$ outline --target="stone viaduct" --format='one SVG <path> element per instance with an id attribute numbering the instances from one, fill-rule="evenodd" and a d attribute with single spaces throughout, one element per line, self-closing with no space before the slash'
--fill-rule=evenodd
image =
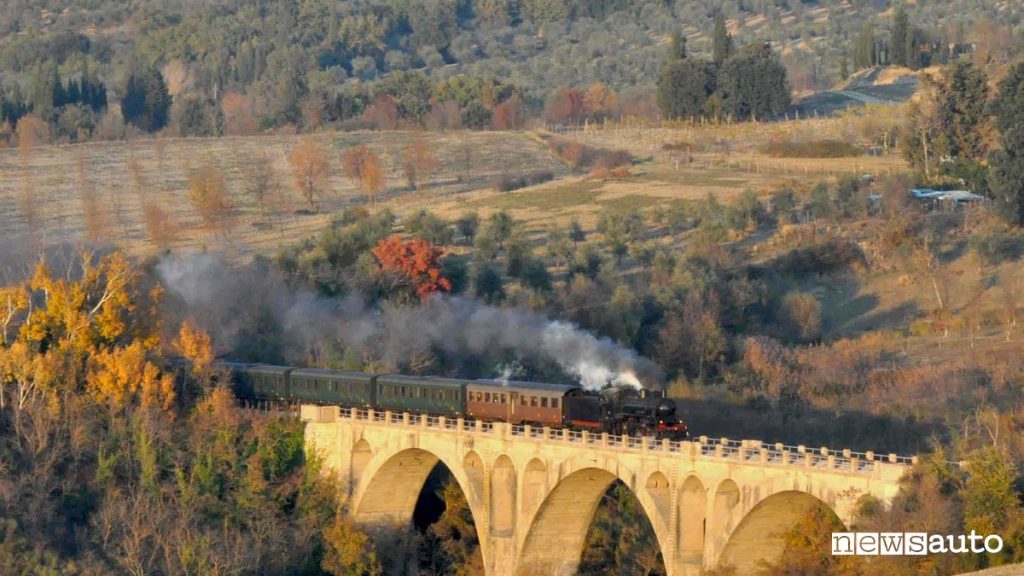
<path id="1" fill-rule="evenodd" d="M 813 507 L 827 506 L 848 526 L 860 496 L 871 495 L 888 502 L 898 490 L 898 481 L 911 463 L 910 458 L 797 447 L 720 439 L 676 442 L 486 422 L 311 405 L 300 407 L 308 446 L 323 456 L 326 467 L 350 482 L 350 509 L 358 523 L 371 526 L 409 525 L 424 481 L 439 461 L 448 468 L 466 496 L 476 525 L 488 576 L 573 575 L 580 560 L 586 534 L 602 495 L 618 479 L 637 497 L 656 534 L 669 576 L 696 576 L 705 568 L 732 564 L 742 576 L 755 570 L 760 560 L 774 560 L 782 551 L 782 533 Z"/>

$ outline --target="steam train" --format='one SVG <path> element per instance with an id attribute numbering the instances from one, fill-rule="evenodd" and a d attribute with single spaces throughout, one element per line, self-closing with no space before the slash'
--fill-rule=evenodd
<path id="1" fill-rule="evenodd" d="M 406 412 L 545 426 L 621 434 L 650 436 L 678 440 L 688 437 L 687 425 L 676 416 L 676 405 L 661 392 L 621 387 L 608 387 L 596 393 L 577 385 L 485 379 L 472 380 L 318 369 L 218 361 L 213 366 L 217 374 L 227 378 L 239 399 L 370 408 L 380 411 Z"/>

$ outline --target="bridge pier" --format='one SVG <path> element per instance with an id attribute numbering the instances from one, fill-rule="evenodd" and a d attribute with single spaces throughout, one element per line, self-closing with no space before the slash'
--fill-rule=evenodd
<path id="1" fill-rule="evenodd" d="M 411 526 L 413 510 L 426 478 L 437 463 L 444 463 L 465 495 L 477 530 L 485 571 L 490 576 L 574 575 L 593 515 L 608 486 L 619 480 L 636 496 L 654 531 L 669 576 L 698 576 L 702 569 L 728 564 L 736 566 L 740 574 L 750 573 L 759 560 L 774 560 L 782 550 L 782 534 L 808 511 L 821 505 L 834 511 L 845 522 L 850 522 L 859 497 L 870 494 L 886 502 L 898 492 L 898 481 L 910 463 L 891 455 L 887 461 L 853 453 L 701 438 L 693 442 L 653 442 L 568 431 L 539 431 L 507 424 L 457 421 L 403 414 L 383 417 L 372 412 L 302 405 L 308 448 L 322 455 L 324 467 L 349 484 L 348 509 L 356 521 L 368 527 Z"/>

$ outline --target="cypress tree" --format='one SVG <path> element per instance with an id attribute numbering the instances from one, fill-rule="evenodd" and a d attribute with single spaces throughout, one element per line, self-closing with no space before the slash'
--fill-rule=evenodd
<path id="1" fill-rule="evenodd" d="M 791 89 L 788 82 L 786 69 L 777 54 L 766 44 L 745 46 L 723 63 L 717 79 L 717 86 L 722 99 L 722 105 L 725 112 L 738 121 L 750 118 L 761 119 L 782 114 L 791 104 Z"/>
<path id="2" fill-rule="evenodd" d="M 674 60 L 681 60 L 687 57 L 687 41 L 685 36 L 678 29 L 671 34 L 669 58 L 668 58 L 670 62 Z"/>
<path id="3" fill-rule="evenodd" d="M 909 66 L 908 53 L 910 37 L 908 16 L 904 8 L 900 5 L 895 12 L 891 37 L 891 54 L 893 64 L 900 66 Z"/>
<path id="4" fill-rule="evenodd" d="M 727 31 L 725 19 L 720 13 L 716 18 L 714 24 L 712 54 L 714 63 L 720 65 L 733 53 L 733 45 L 731 36 Z"/>
<path id="5" fill-rule="evenodd" d="M 171 103 L 171 98 L 161 73 L 155 67 L 151 67 L 141 74 L 131 73 L 125 89 L 125 93 L 121 101 L 122 115 L 126 121 L 147 132 L 156 132 L 163 128 L 167 125 Z M 106 97 L 105 90 L 95 93 L 94 102 L 105 104 Z"/>
<path id="6" fill-rule="evenodd" d="M 658 103 L 664 117 L 669 119 L 692 118 L 703 114 L 707 99 L 714 90 L 714 71 L 708 63 L 687 58 L 669 62 L 663 70 L 658 82 L 657 91 Z"/>
<path id="7" fill-rule="evenodd" d="M 941 152 L 953 157 L 973 160 L 980 159 L 984 153 L 984 140 L 978 129 L 985 116 L 985 108 L 989 92 L 986 75 L 983 70 L 966 61 L 959 61 L 945 68 L 942 83 L 939 88 L 936 108 L 937 124 L 941 135 L 939 139 L 944 148 Z"/>
<path id="8" fill-rule="evenodd" d="M 1013 67 L 1008 75 L 999 85 L 998 92 L 991 105 L 991 110 L 995 116 L 995 127 L 999 130 L 1002 149 L 990 154 L 991 176 L 991 189 L 1001 211 L 1009 220 L 1020 226 L 1024 226 L 1024 64 L 1018 64 Z"/>
<path id="9" fill-rule="evenodd" d="M 158 69 L 151 67 L 146 74 L 144 82 L 146 114 L 146 125 L 142 128 L 150 132 L 158 131 L 167 125 L 172 100 L 162 75 Z"/>
<path id="10" fill-rule="evenodd" d="M 145 90 L 142 78 L 134 72 L 129 77 L 120 103 L 122 115 L 126 123 L 141 127 L 142 118 L 146 110 L 146 99 Z"/>

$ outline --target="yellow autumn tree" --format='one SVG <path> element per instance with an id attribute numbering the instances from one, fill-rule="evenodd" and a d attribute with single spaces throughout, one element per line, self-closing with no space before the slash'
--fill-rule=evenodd
<path id="1" fill-rule="evenodd" d="M 214 357 L 211 339 L 209 335 L 198 326 L 191 318 L 181 324 L 178 337 L 173 344 L 175 350 L 191 363 L 190 371 L 195 378 L 202 378 L 208 376 Z"/>
<path id="2" fill-rule="evenodd" d="M 53 353 L 48 355 L 40 354 L 24 342 L 18 341 L 7 347 L 0 347 L 0 408 L 5 408 L 10 401 L 13 408 L 20 411 L 31 401 L 41 397 L 48 392 L 53 391 L 59 379 L 61 364 L 59 354 Z"/>
<path id="3" fill-rule="evenodd" d="M 20 338 L 41 348 L 54 346 L 84 354 L 100 345 L 116 345 L 138 340 L 148 349 L 158 344 L 158 323 L 154 314 L 140 314 L 139 305 L 145 300 L 140 292 L 138 273 L 129 258 L 117 251 L 98 260 L 90 252 L 81 252 L 75 265 L 66 267 L 69 271 L 62 279 L 53 275 L 45 260 L 40 261 L 26 286 L 27 291 L 35 297 L 37 303 L 21 325 Z M 152 305 L 159 296 L 158 288 L 149 294 Z"/>
<path id="4" fill-rule="evenodd" d="M 147 360 L 145 347 L 138 341 L 127 346 L 97 351 L 91 357 L 90 368 L 86 380 L 88 389 L 99 403 L 106 405 L 117 412 L 138 401 L 144 408 L 153 407 L 168 411 L 174 406 L 175 394 L 173 377 L 168 374 L 162 374 L 156 366 Z"/>
<path id="5" fill-rule="evenodd" d="M 7 345 L 10 337 L 9 330 L 12 325 L 27 308 L 29 303 L 28 294 L 24 286 L 15 285 L 13 286 L 0 287 L 0 344 Z"/>

